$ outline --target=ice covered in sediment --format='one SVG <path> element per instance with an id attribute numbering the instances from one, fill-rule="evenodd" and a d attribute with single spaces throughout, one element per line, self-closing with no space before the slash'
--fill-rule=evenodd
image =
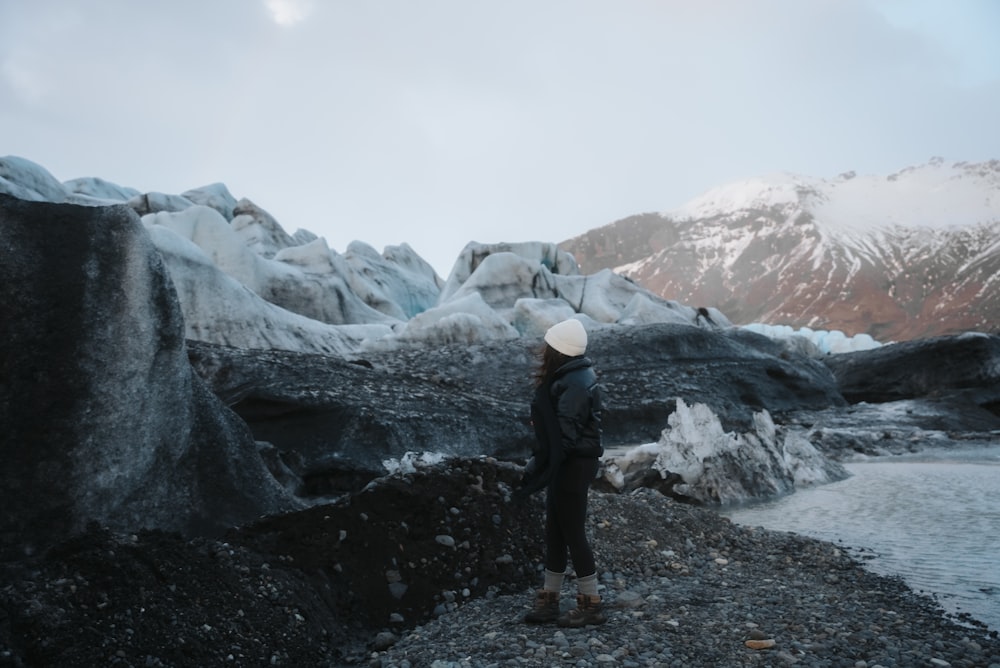
<path id="1" fill-rule="evenodd" d="M 696 323 L 697 312 L 694 308 L 664 299 L 645 289 L 621 275 L 605 269 L 594 274 L 569 276 L 558 275 L 553 277 L 559 296 L 575 307 L 577 311 L 601 323 L 646 324 L 650 322 L 674 322 L 691 325 Z"/>
<path id="2" fill-rule="evenodd" d="M 548 264 L 506 249 L 506 245 L 495 246 L 477 245 L 475 249 L 475 268 L 459 286 L 453 273 L 445 287 L 451 290 L 449 298 L 442 291 L 441 303 L 465 297 L 473 293 L 479 294 L 488 305 L 508 318 L 519 331 L 535 333 L 542 328 L 540 323 L 529 323 L 528 318 L 533 311 L 516 308 L 520 300 L 531 299 L 550 304 L 555 300 L 563 302 L 572 313 L 601 324 L 646 324 L 654 322 L 670 322 L 693 325 L 703 322 L 705 326 L 727 327 L 730 323 L 721 313 L 715 312 L 715 321 L 699 320 L 698 310 L 659 297 L 624 277 L 609 270 L 603 270 L 591 275 L 575 273 L 557 273 L 550 270 Z M 537 248 L 545 248 L 544 243 L 528 247 L 538 255 Z"/>
<path id="3" fill-rule="evenodd" d="M 66 191 L 62 184 L 45 168 L 29 160 L 15 156 L 0 157 L 0 192 L 29 201 L 46 201 L 60 203 L 68 200 Z"/>
<path id="4" fill-rule="evenodd" d="M 525 260 L 531 265 L 544 267 L 551 273 L 563 275 L 579 274 L 579 268 L 574 258 L 568 253 L 559 249 L 555 243 L 530 241 L 528 242 L 485 244 L 474 242 L 468 243 L 457 258 L 441 292 L 440 300 L 444 302 L 452 298 L 455 294 L 479 268 L 482 262 L 495 254 L 510 253 Z"/>
<path id="5" fill-rule="evenodd" d="M 61 183 L 41 166 L 19 157 L 0 158 L 0 191 L 31 200 L 102 205 L 110 203 L 124 204 L 142 216 L 145 225 L 167 228 L 196 244 L 214 266 L 262 301 L 328 325 L 359 326 L 382 325 L 366 331 L 394 333 L 386 345 L 415 344 L 425 335 L 425 342 L 506 340 L 514 333 L 539 338 L 550 325 L 569 317 L 577 318 L 590 330 L 606 326 L 670 322 L 712 327 L 731 326 L 720 312 L 694 309 L 659 297 L 610 270 L 582 276 L 574 257 L 551 242 L 532 241 L 488 244 L 468 243 L 445 282 L 406 244 L 386 247 L 381 254 L 364 242 L 353 241 L 341 255 L 329 247 L 325 240 L 304 229 L 289 235 L 272 215 L 248 199 L 236 200 L 223 183 L 214 183 L 173 194 L 154 191 L 142 192 L 95 178 L 81 178 Z M 185 316 L 192 324 L 192 332 L 212 332 L 212 340 L 244 338 L 244 332 L 222 335 L 227 319 L 210 325 L 212 296 L 190 297 L 184 303 Z M 280 336 L 285 347 L 298 338 L 295 332 Z M 188 276 L 177 275 L 176 282 L 195 287 Z M 170 262 L 173 272 L 184 272 L 184 263 Z M 473 310 L 462 313 L 463 304 Z"/>
<path id="6" fill-rule="evenodd" d="M 182 192 L 181 196 L 198 205 L 206 206 L 216 210 L 229 222 L 233 219 L 237 201 L 223 183 L 215 183 Z"/>
<path id="7" fill-rule="evenodd" d="M 83 177 L 66 181 L 62 184 L 68 192 L 81 197 L 92 199 L 96 202 L 109 203 L 122 203 L 142 193 L 134 188 L 124 187 L 97 177 Z"/>
<path id="8" fill-rule="evenodd" d="M 519 332 L 485 302 L 478 293 L 474 292 L 464 297 L 456 299 L 418 314 L 404 324 L 395 328 L 393 332 L 377 340 L 372 339 L 364 342 L 365 349 L 390 350 L 408 346 L 440 345 L 456 343 L 471 344 L 490 341 L 515 339 L 519 337 Z"/>
<path id="9" fill-rule="evenodd" d="M 390 326 L 373 324 L 346 326 L 333 326 L 296 314 L 265 301 L 238 281 L 220 270 L 202 248 L 165 226 L 147 223 L 147 229 L 167 267 L 184 315 L 185 338 L 246 349 L 273 349 L 346 356 L 358 349 L 364 339 L 383 337 L 391 331 Z"/>
<path id="10" fill-rule="evenodd" d="M 281 249 L 274 254 L 272 259 L 300 269 L 303 273 L 320 275 L 331 274 L 335 272 L 334 261 L 335 254 L 329 247 L 324 238 L 318 238 L 308 243 L 291 246 Z"/>
<path id="11" fill-rule="evenodd" d="M 628 325 L 640 325 L 667 322 L 674 322 L 680 324 L 690 324 L 695 315 L 694 310 L 687 307 L 681 307 L 677 304 L 669 305 L 661 300 L 655 300 L 646 295 L 635 293 L 623 310 L 617 324 Z"/>
<path id="12" fill-rule="evenodd" d="M 216 210 L 202 206 L 190 206 L 180 211 L 161 211 L 145 215 L 142 220 L 147 227 L 160 226 L 168 229 L 197 245 L 217 268 L 238 281 L 259 295 L 265 280 L 260 269 L 260 258 L 247 250 L 230 225 Z"/>
<path id="13" fill-rule="evenodd" d="M 248 199 L 244 198 L 237 202 L 233 210 L 233 216 L 230 224 L 233 229 L 243 240 L 248 249 L 266 259 L 272 259 L 281 250 L 292 247 L 305 244 L 316 239 L 315 234 L 308 240 L 298 240 L 288 234 L 272 215 Z"/>
<path id="14" fill-rule="evenodd" d="M 476 268 L 446 301 L 441 298 L 443 285 L 433 269 L 407 245 L 388 247 L 383 255 L 363 242 L 353 241 L 342 255 L 330 249 L 321 237 L 297 246 L 266 213 L 244 200 L 237 204 L 232 225 L 217 210 L 203 205 L 191 205 L 177 212 L 161 211 L 143 218 L 147 224 L 165 226 L 199 245 L 214 265 L 265 300 L 293 312 L 329 324 L 385 324 L 390 328 L 379 330 L 393 333 L 380 347 L 511 339 L 516 334 L 540 337 L 549 326 L 568 317 L 578 317 L 588 329 L 613 323 L 638 324 L 657 322 L 698 323 L 696 310 L 656 297 L 630 281 L 607 270 L 591 276 L 552 273 L 547 266 L 575 269 L 544 243 L 522 245 L 541 261 L 491 247 L 480 247 Z M 201 321 L 211 314 L 191 314 L 192 319 Z"/>
<path id="15" fill-rule="evenodd" d="M 141 216 L 162 212 L 181 212 L 194 206 L 193 202 L 182 196 L 158 192 L 149 192 L 136 195 L 126 203 Z"/>
<path id="16" fill-rule="evenodd" d="M 351 289 L 339 273 L 320 274 L 303 271 L 302 267 L 277 260 L 269 260 L 252 252 L 218 211 L 202 205 L 196 205 L 179 212 L 159 212 L 142 218 L 147 227 L 160 226 L 168 228 L 199 246 L 214 265 L 263 299 L 294 313 L 332 325 L 361 324 L 397 324 L 399 320 L 370 307 Z M 322 255 L 324 251 L 321 243 L 299 252 L 301 256 L 311 253 Z M 210 313 L 194 315 L 197 319 L 211 317 Z"/>
<path id="17" fill-rule="evenodd" d="M 517 300 L 524 297 L 539 298 L 554 298 L 560 296 L 554 282 L 553 276 L 544 265 L 512 252 L 494 252 L 479 261 L 474 271 L 459 286 L 455 287 L 453 274 L 441 295 L 440 303 L 461 300 L 472 294 L 478 294 L 488 306 L 494 309 L 505 309 L 512 308 Z"/>
<path id="18" fill-rule="evenodd" d="M 312 241 L 319 237 L 309 230 L 299 229 L 291 235 L 296 244 L 304 244 Z"/>
<path id="19" fill-rule="evenodd" d="M 431 266 L 408 245 L 388 246 L 381 255 L 371 245 L 354 240 L 347 248 L 343 255 L 344 271 L 348 284 L 366 303 L 383 312 L 403 320 L 407 320 L 437 304 L 441 286 L 441 281 Z"/>
<path id="20" fill-rule="evenodd" d="M 556 298 L 545 299 L 535 298 L 521 298 L 516 301 L 511 314 L 513 326 L 525 337 L 542 337 L 549 327 L 572 317 L 578 317 L 589 331 L 588 322 L 594 322 L 585 316 L 578 316 L 572 307 L 564 300 Z"/>

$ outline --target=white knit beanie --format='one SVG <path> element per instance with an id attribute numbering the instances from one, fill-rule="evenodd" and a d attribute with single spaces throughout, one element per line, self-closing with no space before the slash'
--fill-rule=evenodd
<path id="1" fill-rule="evenodd" d="M 548 329 L 544 337 L 545 342 L 560 353 L 570 357 L 584 355 L 588 341 L 587 333 L 580 321 L 576 319 L 568 319 L 554 325 Z"/>

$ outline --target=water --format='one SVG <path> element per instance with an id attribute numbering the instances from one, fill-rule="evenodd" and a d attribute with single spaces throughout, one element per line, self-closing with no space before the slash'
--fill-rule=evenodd
<path id="1" fill-rule="evenodd" d="M 874 558 L 864 560 L 865 566 L 882 575 L 900 575 L 912 589 L 933 595 L 948 613 L 967 613 L 995 630 L 1000 630 L 1000 446 L 993 446 L 959 452 L 927 452 L 905 458 L 877 459 L 845 465 L 852 477 L 836 483 L 805 489 L 773 501 L 722 512 L 739 524 L 795 532 L 863 550 L 862 556 L 874 554 Z"/>

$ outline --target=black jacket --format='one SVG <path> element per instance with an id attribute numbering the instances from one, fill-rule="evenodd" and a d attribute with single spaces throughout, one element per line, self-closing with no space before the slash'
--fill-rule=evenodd
<path id="1" fill-rule="evenodd" d="M 547 486 L 566 457 L 599 458 L 603 453 L 601 434 L 602 397 L 596 374 L 590 359 L 580 356 L 571 359 L 553 374 L 552 378 L 537 388 L 531 406 L 531 417 L 536 436 L 536 442 L 522 481 L 521 493 L 530 494 Z"/>

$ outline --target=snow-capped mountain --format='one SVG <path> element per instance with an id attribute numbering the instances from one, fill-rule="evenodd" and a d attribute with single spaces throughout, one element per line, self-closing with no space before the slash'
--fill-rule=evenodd
<path id="1" fill-rule="evenodd" d="M 736 325 L 754 322 L 869 334 L 879 340 L 901 340 L 969 330 L 994 331 L 1000 322 L 1000 161 L 951 163 L 935 157 L 930 162 L 886 176 L 860 176 L 850 171 L 831 180 L 782 173 L 718 187 L 674 210 L 633 216 L 591 231 L 560 244 L 573 254 L 584 273 L 610 267 L 666 298 L 694 305 L 719 307 Z"/>

